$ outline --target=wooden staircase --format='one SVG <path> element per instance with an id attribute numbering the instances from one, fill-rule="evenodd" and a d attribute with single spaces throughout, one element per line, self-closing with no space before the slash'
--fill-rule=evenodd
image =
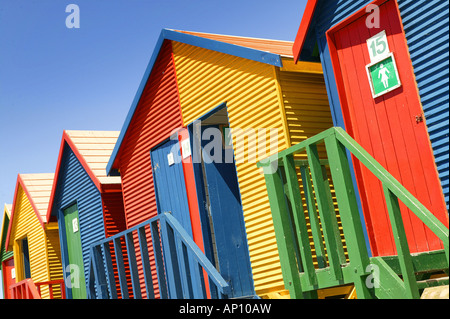
<path id="1" fill-rule="evenodd" d="M 274 155 L 258 163 L 264 172 L 272 214 L 285 288 L 289 290 L 291 298 L 317 298 L 320 289 L 353 284 L 358 299 L 420 298 L 426 289 L 436 286 L 448 286 L 449 252 L 449 230 L 368 153 L 341 128 L 334 127 Z M 396 248 L 398 255 L 383 257 L 369 257 L 346 152 L 349 152 L 377 177 L 382 184 Z M 400 210 L 399 201 L 408 207 L 442 242 L 444 249 L 414 254 L 410 253 Z M 298 154 L 307 155 L 307 160 L 299 159 Z M 331 172 L 332 186 L 326 171 Z M 336 213 L 335 205 L 338 205 L 339 221 Z M 302 198 L 306 199 L 305 206 Z"/>

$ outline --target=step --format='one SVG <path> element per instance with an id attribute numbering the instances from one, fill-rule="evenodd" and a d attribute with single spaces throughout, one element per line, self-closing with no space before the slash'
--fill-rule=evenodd
<path id="1" fill-rule="evenodd" d="M 444 285 L 446 286 L 442 286 L 425 288 L 421 296 L 421 299 L 449 299 L 449 285 Z"/>
<path id="2" fill-rule="evenodd" d="M 442 286 L 447 285 L 448 288 L 449 282 L 449 277 L 447 276 L 448 277 L 443 277 L 430 279 L 419 281 L 417 281 L 418 288 L 421 289 L 433 287 Z"/>

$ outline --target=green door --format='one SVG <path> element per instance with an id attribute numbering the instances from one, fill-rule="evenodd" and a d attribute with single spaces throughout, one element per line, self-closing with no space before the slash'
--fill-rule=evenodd
<path id="1" fill-rule="evenodd" d="M 67 244 L 68 258 L 70 266 L 70 272 L 72 295 L 73 299 L 87 299 L 86 289 L 82 251 L 79 227 L 79 219 L 77 206 L 76 204 L 64 210 L 64 216 Z"/>

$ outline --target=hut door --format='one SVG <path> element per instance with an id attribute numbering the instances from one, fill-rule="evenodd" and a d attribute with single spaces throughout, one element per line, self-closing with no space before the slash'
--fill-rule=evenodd
<path id="1" fill-rule="evenodd" d="M 195 179 L 196 184 L 205 245 L 205 250 L 208 257 L 215 262 L 216 268 L 230 285 L 232 291 L 230 297 L 235 298 L 254 295 L 253 278 L 250 263 L 248 246 L 244 223 L 242 207 L 232 144 L 228 134 L 228 115 L 226 107 L 224 103 L 215 110 L 198 121 L 189 126 L 191 146 L 193 146 Z"/>
<path id="2" fill-rule="evenodd" d="M 173 136 L 170 140 L 151 150 L 151 155 L 152 169 L 157 202 L 158 213 L 171 213 L 180 223 L 192 239 L 193 235 L 191 219 L 184 176 L 183 164 L 181 160 L 180 152 L 180 145 L 178 140 L 178 136 Z M 199 272 L 193 272 L 188 280 L 200 281 Z M 199 285 L 194 285 L 193 292 L 195 297 L 200 295 Z M 195 262 L 191 257 L 189 260 L 190 265 L 190 269 L 195 269 Z M 170 291 L 170 296 L 182 297 L 177 295 L 176 287 L 174 291 Z M 169 282 L 175 277 L 172 273 L 167 275 Z M 169 248 L 168 243 L 163 243 L 164 251 Z M 176 286 L 169 283 L 169 290 Z M 171 267 L 167 267 L 165 271 L 170 271 Z M 180 254 L 177 258 L 184 258 Z"/>
<path id="3" fill-rule="evenodd" d="M 71 284 L 72 298 L 75 299 L 86 299 L 86 289 L 84 271 L 84 266 L 82 253 L 81 238 L 79 227 L 79 216 L 76 203 L 75 205 L 71 206 L 64 210 L 64 216 L 66 239 L 68 258 L 70 268 Z"/>
<path id="4" fill-rule="evenodd" d="M 448 217 L 427 130 L 412 66 L 397 6 L 394 0 L 379 3 L 380 27 L 368 27 L 367 23 L 368 15 L 365 8 L 328 31 L 327 36 L 346 129 L 348 133 L 423 204 L 444 223 L 448 225 Z M 384 197 L 382 183 L 355 160 L 355 171 L 372 249 L 374 256 L 395 255 L 396 251 Z M 401 209 L 411 253 L 439 249 L 441 244 L 437 237 L 428 230 L 418 218 L 401 203 Z"/>
<path id="5" fill-rule="evenodd" d="M 178 139 L 174 139 L 168 141 L 152 150 L 151 155 L 152 169 L 157 198 L 158 213 L 163 213 L 170 212 L 181 224 L 190 236 L 192 236 L 192 231 L 185 185 L 183 169 L 179 154 L 180 150 Z"/>
<path id="6" fill-rule="evenodd" d="M 223 143 L 213 150 L 207 146 L 212 141 L 207 139 L 202 139 L 202 162 L 204 177 L 205 192 L 208 199 L 209 211 L 211 226 L 211 230 L 217 267 L 222 276 L 229 282 L 232 288 L 232 293 L 231 297 L 235 298 L 245 296 L 254 295 L 252 276 L 249 260 L 249 253 L 245 231 L 243 217 L 243 211 L 237 177 L 236 169 L 232 147 L 223 147 Z M 202 135 L 210 129 L 220 132 L 224 132 L 226 127 L 217 125 L 218 126 L 202 126 Z M 220 155 L 214 152 L 220 151 Z"/>

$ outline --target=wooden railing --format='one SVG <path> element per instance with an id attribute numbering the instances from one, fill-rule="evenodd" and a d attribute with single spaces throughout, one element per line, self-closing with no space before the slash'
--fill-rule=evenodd
<path id="1" fill-rule="evenodd" d="M 125 231 L 91 245 L 91 258 L 89 272 L 89 278 L 88 299 L 118 299 L 117 286 L 120 286 L 121 298 L 126 299 L 130 298 L 131 289 L 133 298 L 138 299 L 143 297 L 143 290 L 148 300 L 157 297 L 164 299 L 202 298 L 227 298 L 230 287 L 177 220 L 169 213 L 164 213 Z M 127 257 L 127 265 L 124 261 L 122 242 L 125 242 Z M 116 265 L 113 265 L 110 246 L 113 245 Z M 115 274 L 113 268 L 118 268 Z"/>
<path id="2" fill-rule="evenodd" d="M 50 299 L 56 299 L 54 298 L 61 299 L 66 299 L 65 290 L 65 286 L 64 281 L 65 280 L 61 279 L 59 280 L 55 280 L 43 282 L 39 282 L 35 283 L 35 285 L 38 291 L 39 295 L 41 295 L 41 287 L 46 286 L 50 287 L 49 288 L 49 293 Z M 54 286 L 58 286 L 60 291 L 56 291 L 56 297 L 55 295 L 55 291 Z"/>
<path id="3" fill-rule="evenodd" d="M 11 299 L 42 299 L 41 287 L 45 286 L 49 286 L 49 295 L 50 299 L 65 299 L 65 291 L 64 280 L 57 280 L 42 282 L 38 282 L 34 283 L 32 279 L 28 278 L 17 283 L 10 285 L 9 288 L 11 292 Z M 54 287 L 55 285 L 59 286 L 60 292 L 54 293 Z"/>
<path id="4" fill-rule="evenodd" d="M 378 178 L 382 183 L 396 245 L 401 272 L 403 289 L 407 298 L 418 298 L 419 294 L 411 257 L 399 208 L 399 199 L 443 242 L 448 268 L 449 250 L 449 229 L 442 223 L 366 151 L 341 128 L 334 127 L 259 162 L 258 166 L 263 168 L 274 225 L 285 287 L 290 291 L 291 298 L 314 297 L 315 290 L 345 284 L 354 284 L 358 298 L 373 298 L 373 293 L 366 284 L 371 262 L 367 250 L 347 155 L 347 150 Z M 340 237 L 328 178 L 324 172 L 323 165 L 329 166 L 346 244 L 349 262 L 346 262 Z M 305 195 L 310 224 L 307 225 L 300 192 L 297 169 L 300 173 Z M 314 267 L 308 231 L 311 231 L 318 260 L 318 270 Z M 319 158 L 318 144 L 325 147 L 328 161 Z M 306 152 L 307 161 L 295 161 L 294 155 Z M 324 244 L 327 254 L 321 253 Z"/>
<path id="5" fill-rule="evenodd" d="M 11 285 L 9 287 L 11 294 L 11 299 L 41 299 L 41 297 L 32 279 L 26 279 Z"/>

